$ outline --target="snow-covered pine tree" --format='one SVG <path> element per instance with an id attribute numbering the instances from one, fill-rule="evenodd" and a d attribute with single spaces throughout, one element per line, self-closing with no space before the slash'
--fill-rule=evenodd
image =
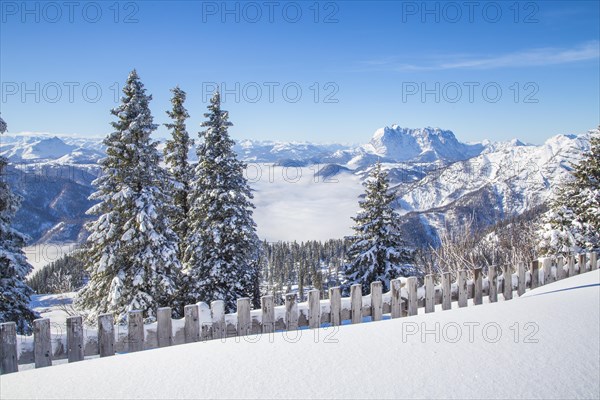
<path id="1" fill-rule="evenodd" d="M 541 228 L 539 232 L 540 241 L 539 250 L 541 255 L 568 254 L 574 252 L 596 250 L 600 248 L 600 128 L 590 131 L 590 150 L 584 154 L 582 159 L 573 167 L 571 178 L 560 186 L 550 204 L 550 210 L 543 215 Z"/>
<path id="2" fill-rule="evenodd" d="M 360 211 L 352 218 L 355 222 L 354 230 L 355 234 L 348 238 L 350 244 L 347 254 L 348 262 L 344 267 L 345 280 L 343 284 L 344 292 L 347 293 L 351 284 L 361 284 L 363 293 L 370 294 L 370 283 L 377 280 L 382 281 L 384 291 L 390 289 L 390 280 L 394 278 L 418 275 L 418 271 L 410 263 L 412 256 L 411 252 L 407 249 L 399 231 L 398 215 L 393 211 L 392 204 L 395 198 L 394 194 L 389 192 L 389 180 L 379 161 L 372 170 L 369 178 L 364 184 L 366 191 L 364 199 L 359 201 Z"/>
<path id="3" fill-rule="evenodd" d="M 111 312 L 119 322 L 124 320 L 128 310 L 142 310 L 147 319 L 155 318 L 157 307 L 171 305 L 175 291 L 175 279 L 181 267 L 177 257 L 178 241 L 177 235 L 170 227 L 169 217 L 173 199 L 168 195 L 169 181 L 166 171 L 159 166 L 160 155 L 150 135 L 156 128 L 149 107 L 150 96 L 146 91 L 135 70 L 130 73 L 123 90 L 122 104 L 110 112 L 118 119 L 111 124 L 115 130 L 104 141 L 107 157 L 100 161 L 103 174 L 94 183 L 98 189 L 90 198 L 100 202 L 87 212 L 91 215 L 98 215 L 98 219 L 88 225 L 90 236 L 88 240 L 87 267 L 90 277 L 88 284 L 78 293 L 76 304 L 78 308 L 88 313 L 88 322 L 94 323 L 98 314 Z"/>
<path id="4" fill-rule="evenodd" d="M 258 282 L 260 246 L 252 216 L 254 206 L 250 200 L 254 197 L 243 172 L 246 165 L 238 159 L 233 149 L 234 141 L 228 136 L 228 127 L 233 125 L 228 121 L 228 112 L 221 109 L 220 95 L 218 91 L 213 96 L 205 116 L 208 120 L 201 125 L 207 129 L 199 133 L 201 140 L 197 147 L 198 161 L 194 169 L 189 200 L 190 205 L 188 234 L 186 238 L 183 262 L 185 284 L 183 289 L 188 302 L 224 300 L 227 312 L 235 310 L 237 298 L 250 296 L 256 304 L 258 300 L 256 286 Z"/>
<path id="5" fill-rule="evenodd" d="M 32 270 L 32 266 L 28 263 L 22 249 L 26 243 L 27 237 L 11 227 L 11 221 L 20 204 L 21 198 L 10 190 L 4 176 L 7 163 L 6 158 L 0 156 L 0 323 L 12 321 L 16 323 L 18 332 L 24 334 L 31 332 L 31 322 L 39 316 L 29 308 L 30 297 L 33 291 L 25 282 L 26 275 Z M 0 116 L 0 134 L 6 133 L 7 125 Z"/>
<path id="6" fill-rule="evenodd" d="M 171 132 L 172 139 L 166 141 L 164 152 L 164 159 L 174 187 L 173 197 L 174 203 L 174 214 L 172 218 L 173 227 L 175 231 L 180 239 L 180 255 L 183 249 L 181 244 L 187 233 L 187 218 L 189 210 L 188 200 L 191 171 L 188 159 L 188 154 L 189 150 L 193 144 L 193 140 L 190 138 L 186 129 L 186 119 L 190 117 L 184 105 L 186 98 L 186 93 L 177 86 L 171 90 L 173 96 L 171 100 L 172 109 L 166 113 L 174 122 L 164 124 Z"/>

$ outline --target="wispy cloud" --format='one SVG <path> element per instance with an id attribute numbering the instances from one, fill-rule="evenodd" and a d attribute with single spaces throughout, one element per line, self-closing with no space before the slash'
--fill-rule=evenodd
<path id="1" fill-rule="evenodd" d="M 464 69 L 479 69 L 510 68 L 555 65 L 600 59 L 600 41 L 592 41 L 584 43 L 572 48 L 555 48 L 549 47 L 523 50 L 517 52 L 488 56 L 464 55 L 447 55 L 442 59 L 424 61 L 418 64 L 401 62 L 398 58 L 390 57 L 377 60 L 368 60 L 362 65 L 370 69 L 375 69 L 399 71 L 418 71 Z"/>

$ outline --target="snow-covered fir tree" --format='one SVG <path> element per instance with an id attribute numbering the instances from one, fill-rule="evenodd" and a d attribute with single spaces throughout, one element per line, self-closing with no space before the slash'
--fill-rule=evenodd
<path id="1" fill-rule="evenodd" d="M 347 293 L 351 284 L 361 284 L 363 293 L 370 293 L 370 283 L 377 280 L 382 281 L 384 291 L 390 289 L 390 280 L 400 277 L 418 275 L 418 271 L 410 263 L 412 256 L 411 251 L 407 249 L 399 231 L 399 224 L 398 215 L 393 211 L 392 204 L 395 198 L 394 194 L 389 191 L 389 180 L 379 161 L 371 171 L 369 179 L 364 183 L 366 189 L 365 198 L 358 203 L 361 209 L 353 219 L 355 223 L 354 229 L 355 234 L 348 238 L 350 245 L 347 253 L 348 263 L 344 266 L 345 281 L 342 286 Z"/>
<path id="2" fill-rule="evenodd" d="M 600 128 L 590 131 L 590 149 L 573 168 L 570 179 L 561 185 L 551 202 L 549 211 L 544 214 L 539 232 L 540 240 L 539 250 L 542 255 L 560 254 L 565 255 L 575 252 L 595 250 L 600 248 Z"/>
<path id="3" fill-rule="evenodd" d="M 187 302 L 224 300 L 228 312 L 235 309 L 237 299 L 241 297 L 252 297 L 254 302 L 258 301 L 259 261 L 261 245 L 257 237 L 253 214 L 252 193 L 247 181 L 243 174 L 245 164 L 238 159 L 233 149 L 234 141 L 229 137 L 228 128 L 233 125 L 228 121 L 228 112 L 221 109 L 220 95 L 217 91 L 213 96 L 205 116 L 208 120 L 201 125 L 207 129 L 200 133 L 201 140 L 197 146 L 198 162 L 194 168 L 189 199 L 190 206 L 188 234 L 186 238 L 183 262 L 185 284 L 183 289 Z"/>
<path id="4" fill-rule="evenodd" d="M 149 107 L 150 97 L 134 69 L 130 74 L 123 89 L 122 104 L 110 112 L 118 119 L 111 124 L 115 130 L 104 141 L 107 157 L 100 161 L 102 175 L 94 183 L 98 189 L 90 198 L 100 202 L 89 210 L 87 214 L 98 215 L 98 219 L 87 226 L 90 233 L 88 241 L 87 268 L 90 278 L 89 282 L 79 293 L 75 303 L 78 308 L 88 312 L 88 321 L 93 323 L 99 313 L 112 312 L 118 321 L 123 321 L 128 310 L 143 310 L 145 318 L 154 319 L 157 307 L 170 305 L 175 294 L 175 279 L 181 267 L 177 257 L 178 237 L 170 226 L 172 199 L 168 193 L 170 186 L 167 174 L 159 165 L 160 155 L 150 135 L 156 128 Z"/>
<path id="5" fill-rule="evenodd" d="M 33 291 L 25 282 L 26 275 L 32 270 L 32 266 L 28 263 L 22 249 L 26 243 L 27 237 L 11 227 L 11 222 L 20 204 L 21 198 L 10 190 L 5 178 L 6 158 L 0 156 L 0 323 L 11 321 L 15 322 L 19 333 L 31 333 L 31 322 L 39 316 L 29 308 L 30 297 Z M 0 116 L 0 134 L 6 133 L 7 125 Z"/>
<path id="6" fill-rule="evenodd" d="M 190 117 L 184 105 L 186 98 L 186 93 L 178 87 L 176 87 L 170 91 L 174 94 L 171 100 L 172 110 L 167 111 L 167 115 L 172 119 L 172 122 L 164 124 L 171 132 L 172 139 L 166 141 L 164 152 L 164 159 L 174 187 L 173 195 L 174 205 L 174 214 L 172 218 L 173 227 L 180 239 L 181 244 L 187 233 L 187 218 L 189 210 L 188 200 L 191 171 L 188 159 L 188 153 L 193 144 L 193 140 L 190 138 L 186 129 L 186 119 Z"/>

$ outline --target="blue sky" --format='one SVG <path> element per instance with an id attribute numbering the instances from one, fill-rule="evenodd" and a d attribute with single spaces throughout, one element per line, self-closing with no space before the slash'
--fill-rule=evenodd
<path id="1" fill-rule="evenodd" d="M 600 124 L 600 13 L 598 1 L 475 2 L 470 10 L 467 2 L 251 2 L 149 1 L 127 2 L 80 2 L 71 9 L 62 2 L 2 2 L 1 6 L 0 49 L 1 112 L 11 132 L 35 131 L 62 134 L 105 135 L 110 129 L 110 109 L 115 106 L 115 94 L 131 69 L 135 67 L 153 98 L 151 107 L 157 123 L 166 123 L 171 86 L 180 85 L 188 94 L 189 132 L 197 134 L 213 82 L 222 85 L 225 109 L 230 110 L 234 138 L 356 143 L 366 142 L 377 128 L 395 123 L 405 127 L 435 126 L 453 130 L 462 141 L 507 140 L 515 137 L 537 144 L 558 133 L 581 133 Z M 165 127 L 159 128 L 158 135 L 166 135 Z"/>

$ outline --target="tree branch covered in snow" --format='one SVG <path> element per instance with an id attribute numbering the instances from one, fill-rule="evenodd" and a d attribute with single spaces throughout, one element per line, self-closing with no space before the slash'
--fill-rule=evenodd
<path id="1" fill-rule="evenodd" d="M 114 130 L 105 140 L 107 157 L 100 162 L 104 174 L 93 183 L 99 188 L 90 198 L 100 202 L 87 212 L 99 217 L 88 226 L 89 235 L 86 267 L 90 276 L 89 282 L 78 294 L 76 305 L 79 309 L 88 312 L 88 322 L 95 323 L 99 313 L 113 313 L 118 321 L 123 321 L 130 310 L 143 310 L 145 318 L 154 319 L 157 307 L 171 305 L 176 294 L 176 279 L 180 269 L 178 257 L 178 237 L 171 227 L 172 199 L 169 193 L 170 183 L 165 171 L 159 166 L 160 156 L 150 135 L 156 128 L 149 107 L 150 97 L 134 69 L 130 74 L 123 89 L 122 104 L 110 112 L 118 119 L 112 123 Z"/>
<path id="2" fill-rule="evenodd" d="M 188 201 L 190 208 L 188 222 L 188 233 L 184 241 L 185 248 L 183 253 L 184 275 L 182 291 L 182 297 L 188 304 L 200 301 L 210 302 L 216 300 L 223 300 L 227 311 L 235 310 L 237 298 L 252 297 L 255 307 L 259 305 L 259 266 L 260 245 L 252 215 L 254 206 L 251 202 L 253 195 L 249 185 L 243 174 L 245 164 L 239 160 L 233 149 L 234 141 L 230 138 L 227 130 L 232 124 L 228 120 L 228 112 L 221 109 L 220 94 L 216 91 L 204 116 L 208 119 L 201 125 L 207 129 L 200 133 L 201 141 L 197 147 L 198 161 L 194 169 Z"/>
<path id="3" fill-rule="evenodd" d="M 544 216 L 538 235 L 540 241 L 539 246 L 540 254 L 561 254 L 565 255 L 572 252 L 589 251 L 600 248 L 600 128 L 590 131 L 590 150 L 584 154 L 584 158 L 573 167 L 571 179 L 565 182 L 555 191 L 555 195 L 550 204 L 550 209 Z"/>
<path id="4" fill-rule="evenodd" d="M 392 203 L 395 199 L 395 194 L 389 191 L 389 180 L 386 172 L 382 170 L 380 161 L 371 171 L 370 178 L 364 185 L 366 189 L 365 197 L 359 203 L 361 209 L 355 218 L 354 235 L 348 238 L 351 243 L 347 255 L 349 261 L 345 268 L 345 279 L 344 286 L 346 292 L 351 284 L 361 284 L 363 293 L 370 294 L 370 283 L 377 280 L 382 281 L 384 290 L 390 290 L 390 280 L 403 276 L 420 275 L 419 271 L 412 265 L 412 254 L 407 248 L 400 234 L 398 215 L 393 210 Z"/>
<path id="5" fill-rule="evenodd" d="M 29 308 L 30 295 L 34 292 L 25 282 L 25 277 L 33 268 L 28 262 L 22 249 L 26 245 L 27 237 L 14 229 L 11 225 L 14 216 L 20 205 L 22 198 L 12 192 L 5 179 L 5 169 L 8 163 L 6 158 L 0 156 L 0 323 L 12 321 L 16 323 L 18 333 L 31 333 L 31 322 L 39 316 Z M 5 132 L 7 127 L 5 121 L 0 117 L 0 134 Z"/>

